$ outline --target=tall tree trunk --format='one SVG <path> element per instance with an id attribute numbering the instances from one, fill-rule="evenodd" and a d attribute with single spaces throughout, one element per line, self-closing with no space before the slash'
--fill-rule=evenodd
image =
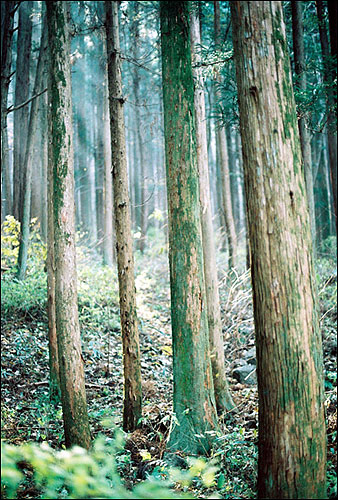
<path id="1" fill-rule="evenodd" d="M 104 206 L 103 201 L 104 179 L 104 144 L 104 127 L 102 127 L 104 114 L 103 109 L 104 101 L 105 97 L 107 102 L 107 98 L 106 94 L 104 98 L 105 87 L 102 83 L 104 76 L 101 72 L 100 66 L 98 69 L 98 78 L 99 82 L 95 88 L 98 103 L 93 106 L 93 120 L 95 125 L 94 130 L 94 143 L 93 147 L 94 153 L 95 192 L 95 197 L 96 201 L 95 206 L 95 216 L 97 228 L 97 248 L 101 255 L 103 254 L 104 222 Z"/>
<path id="2" fill-rule="evenodd" d="M 140 200 L 139 205 L 137 208 L 139 212 L 140 228 L 140 237 L 138 241 L 138 248 L 143 253 L 145 248 L 146 234 L 146 225 L 147 219 L 146 215 L 145 192 L 145 163 L 143 129 L 140 113 L 141 100 L 140 97 L 140 76 L 138 67 L 135 65 L 133 69 L 133 74 L 132 78 L 133 84 L 133 88 L 135 99 L 135 126 L 137 137 L 139 161 L 139 174 L 138 178 L 140 185 L 139 184 Z M 140 41 L 139 24 L 139 2 L 132 2 L 134 11 L 133 16 L 133 33 L 132 33 L 134 42 L 133 45 L 133 56 L 136 62 L 139 57 L 139 45 Z"/>
<path id="3" fill-rule="evenodd" d="M 26 150 L 22 167 L 24 172 L 24 193 L 22 210 L 21 233 L 17 269 L 17 278 L 20 280 L 24 279 L 27 267 L 28 246 L 29 242 L 31 199 L 31 188 L 33 163 L 34 145 L 35 135 L 37 127 L 38 115 L 38 107 L 40 96 L 32 101 L 31 106 L 26 144 Z M 42 89 L 44 65 L 46 60 L 47 26 L 44 19 L 42 30 L 39 55 L 36 71 L 35 83 L 34 84 L 33 95 L 38 94 Z"/>
<path id="4" fill-rule="evenodd" d="M 120 302 L 120 312 L 123 348 L 124 378 L 124 394 L 123 425 L 124 431 L 131 431 L 135 429 L 141 416 L 142 397 L 141 386 L 140 353 L 139 338 L 136 309 L 136 297 L 134 273 L 134 264 L 128 187 L 126 153 L 125 134 L 123 108 L 122 81 L 120 63 L 120 53 L 118 11 L 118 1 L 105 1 L 107 45 L 110 119 L 113 181 L 117 259 Z"/>
<path id="5" fill-rule="evenodd" d="M 337 18 L 338 8 L 337 2 L 328 0 L 327 4 L 328 8 L 329 26 L 331 55 L 332 59 L 332 64 L 331 68 L 333 81 L 337 80 L 337 28 L 338 22 Z M 334 88 L 334 100 L 335 104 L 334 108 L 337 118 L 337 85 Z"/>
<path id="6" fill-rule="evenodd" d="M 97 228 L 96 205 L 96 195 L 95 172 L 95 160 L 94 151 L 97 147 L 94 140 L 95 136 L 95 121 L 93 115 L 94 106 L 91 100 L 92 98 L 92 86 L 90 72 L 90 60 L 87 48 L 86 46 L 84 56 L 85 60 L 86 76 L 87 74 L 85 93 L 85 111 L 87 135 L 86 162 L 86 170 L 88 178 L 88 217 L 89 241 L 91 245 L 95 246 L 97 242 Z"/>
<path id="7" fill-rule="evenodd" d="M 245 237 L 246 239 L 246 219 L 245 200 L 245 196 L 243 182 L 243 176 L 242 153 L 242 148 L 240 135 L 239 131 L 236 131 L 235 138 L 235 143 L 237 170 L 238 180 L 239 202 L 239 225 L 240 231 L 244 232 Z"/>
<path id="8" fill-rule="evenodd" d="M 31 52 L 32 26 L 32 21 L 30 17 L 33 2 L 29 1 L 27 2 L 20 2 L 17 45 L 18 49 L 17 54 L 16 68 L 15 99 L 15 107 L 28 100 L 29 95 L 30 58 Z M 13 175 L 13 206 L 15 218 L 22 223 L 23 211 L 23 199 L 26 186 L 24 180 L 25 175 L 24 166 L 28 129 L 29 113 L 29 106 L 25 106 L 15 111 L 14 112 L 14 128 Z"/>
<path id="9" fill-rule="evenodd" d="M 49 393 L 50 401 L 55 404 L 61 401 L 61 391 L 58 347 L 56 325 L 55 292 L 55 272 L 54 231 L 54 214 L 53 191 L 53 163 L 48 160 L 48 128 L 43 134 L 45 141 L 43 145 L 45 158 L 45 147 L 47 150 L 47 231 L 47 257 L 46 261 L 47 275 L 47 304 L 48 326 L 49 369 Z M 45 106 L 43 116 L 45 120 L 46 127 L 48 123 L 47 117 L 48 111 L 48 93 L 43 96 Z"/>
<path id="10" fill-rule="evenodd" d="M 41 232 L 42 238 L 46 243 L 48 228 L 47 230 L 48 222 L 48 193 L 47 180 L 48 176 L 47 172 L 48 168 L 48 124 L 47 120 L 48 104 L 48 95 L 46 92 L 41 98 L 41 104 L 42 102 L 41 111 L 41 139 L 42 163 L 42 191 L 41 196 L 42 200 L 41 223 Z"/>
<path id="11" fill-rule="evenodd" d="M 219 226 L 221 230 L 221 249 L 225 251 L 228 245 L 228 241 L 225 216 L 223 202 L 222 176 L 221 171 L 222 169 L 220 155 L 220 148 L 218 147 L 218 143 L 217 124 L 215 119 L 214 122 L 214 128 L 216 151 L 215 167 L 216 189 L 216 196 L 218 211 L 219 222 Z"/>
<path id="12" fill-rule="evenodd" d="M 104 70 L 105 76 L 105 83 L 103 99 L 104 99 L 103 108 L 103 126 L 104 130 L 103 134 L 104 174 L 104 230 L 103 253 L 103 263 L 109 266 L 112 266 L 114 258 L 113 218 L 113 194 L 111 165 L 112 165 L 111 145 L 110 126 L 109 112 L 108 89 L 107 67 L 105 66 Z"/>
<path id="13" fill-rule="evenodd" d="M 232 135 L 231 126 L 227 125 L 225 129 L 228 154 L 229 172 L 229 177 L 231 193 L 232 208 L 235 226 L 236 236 L 239 235 L 240 229 L 240 223 L 239 202 L 240 204 L 239 195 L 239 179 L 236 160 L 235 155 L 233 144 L 233 139 Z"/>
<path id="14" fill-rule="evenodd" d="M 334 206 L 336 222 L 336 232 L 337 230 L 337 119 L 335 103 L 335 95 L 334 90 L 335 86 L 334 77 L 334 71 L 329 61 L 330 55 L 330 51 L 324 15 L 324 9 L 322 0 L 316 0 L 320 38 L 324 67 L 323 78 L 326 85 L 327 103 L 327 134 L 328 138 L 329 160 L 331 178 L 333 194 Z"/>
<path id="15" fill-rule="evenodd" d="M 88 64 L 88 57 L 86 57 L 86 46 L 84 38 L 84 35 L 81 35 L 79 43 L 79 49 L 83 57 L 81 66 L 83 82 L 79 89 L 79 93 L 78 97 L 82 105 L 78 111 L 77 118 L 78 145 L 79 147 L 78 153 L 79 159 L 80 187 L 81 205 L 81 224 L 83 230 L 86 234 L 87 243 L 89 246 L 92 242 L 91 211 L 91 198 L 90 175 L 90 170 L 88 160 L 89 155 L 88 150 L 90 146 L 90 131 L 88 125 L 87 107 L 88 105 L 88 90 L 87 92 L 89 71 Z"/>
<path id="16" fill-rule="evenodd" d="M 55 1 L 46 3 L 47 13 L 49 60 L 50 65 L 48 90 L 49 102 L 49 171 L 53 173 L 54 246 L 55 252 L 55 303 L 60 381 L 66 446 L 78 445 L 87 449 L 90 445 L 90 433 L 87 409 L 84 373 L 81 349 L 80 330 L 78 316 L 75 240 L 75 215 L 74 192 L 72 112 L 68 22 L 67 10 L 69 2 Z"/>
<path id="17" fill-rule="evenodd" d="M 234 50 L 239 101 L 240 119 L 252 262 L 252 277 L 256 339 L 259 406 L 258 483 L 258 498 L 326 498 L 326 448 L 323 394 L 323 368 L 321 338 L 316 308 L 316 298 L 309 217 L 306 199 L 297 121 L 281 2 L 241 1 L 231 3 Z"/>
<path id="18" fill-rule="evenodd" d="M 316 201 L 315 205 L 317 225 L 317 238 L 318 246 L 321 251 L 322 244 L 326 238 L 330 236 L 330 234 L 334 234 L 334 229 L 331 233 L 332 225 L 332 217 L 334 220 L 334 216 L 332 212 L 332 206 L 331 183 L 329 177 L 330 176 L 329 169 L 329 165 L 327 139 L 327 134 L 320 134 L 323 140 L 321 141 L 316 163 L 316 176 L 315 191 Z"/>
<path id="19" fill-rule="evenodd" d="M 229 254 L 228 259 L 229 265 L 229 269 L 236 267 L 237 253 L 237 237 L 236 233 L 232 207 L 230 181 L 230 177 L 228 155 L 226 136 L 224 126 L 220 123 L 216 131 L 216 144 L 219 154 L 221 174 L 222 194 L 222 200 L 225 222 L 228 244 L 228 250 Z M 215 0 L 214 3 L 214 30 L 216 47 L 219 49 L 221 44 L 220 19 L 220 10 L 219 1 Z M 221 101 L 220 85 L 221 79 L 218 73 L 215 80 L 215 96 L 216 104 Z"/>
<path id="20" fill-rule="evenodd" d="M 217 419 L 210 358 L 203 264 L 197 159 L 194 112 L 194 94 L 191 57 L 189 13 L 192 2 L 164 1 L 160 3 L 161 28 L 165 142 L 169 220 L 169 252 L 173 349 L 173 372 L 174 386 L 173 399 L 174 411 L 179 424 L 172 429 L 169 440 L 169 448 L 182 450 L 191 453 L 203 453 L 210 449 L 213 439 L 210 434 L 217 429 Z"/>
<path id="21" fill-rule="evenodd" d="M 292 0 L 291 4 L 292 12 L 292 26 L 293 44 L 295 68 L 295 72 L 297 76 L 296 85 L 302 92 L 306 92 L 307 87 L 306 78 L 305 62 L 304 43 L 303 14 L 302 2 L 298 1 Z M 310 219 L 313 248 L 315 251 L 316 235 L 316 227 L 314 202 L 313 179 L 311 149 L 310 135 L 307 128 L 305 116 L 299 116 L 298 123 L 302 155 L 306 189 L 309 208 Z"/>
<path id="22" fill-rule="evenodd" d="M 3 219 L 6 214 L 12 213 L 12 191 L 9 179 L 9 159 L 8 142 L 7 119 L 7 111 L 8 91 L 11 78 L 12 50 L 14 15 L 19 3 L 11 0 L 6 2 L 1 2 L 1 177 L 3 182 L 2 187 L 2 202 L 1 209 Z"/>
<path id="23" fill-rule="evenodd" d="M 12 194 L 10 178 L 9 165 L 9 151 L 8 134 L 7 125 L 2 129 L 1 140 L 1 178 L 1 223 L 7 215 L 11 214 L 12 208 Z"/>
<path id="24" fill-rule="evenodd" d="M 209 179 L 207 145 L 204 88 L 202 73 L 198 66 L 200 59 L 197 51 L 201 43 L 199 18 L 194 7 L 191 12 L 191 42 L 194 67 L 193 74 L 195 87 L 194 92 L 194 101 L 196 124 L 196 135 L 197 159 L 199 180 L 201 220 L 203 255 L 206 297 L 210 349 L 216 405 L 219 412 L 229 411 L 235 407 L 230 392 L 225 371 L 224 352 L 218 283 L 215 248 L 214 242 Z"/>
<path id="25" fill-rule="evenodd" d="M 59 363 L 56 324 L 55 295 L 55 272 L 54 239 L 53 203 L 53 176 L 52 163 L 48 163 L 47 183 L 48 187 L 47 198 L 47 257 L 46 261 L 47 273 L 47 303 L 48 325 L 49 368 L 49 393 L 51 402 L 57 402 L 61 401 Z"/>

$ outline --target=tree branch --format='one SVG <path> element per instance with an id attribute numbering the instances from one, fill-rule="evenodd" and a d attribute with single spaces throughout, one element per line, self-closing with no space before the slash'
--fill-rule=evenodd
<path id="1" fill-rule="evenodd" d="M 31 101 L 40 96 L 47 91 L 47 87 L 40 92 L 36 94 L 27 100 L 20 104 L 16 106 L 10 106 L 7 110 L 7 114 L 9 114 L 11 112 L 17 111 L 18 110 L 30 103 Z"/>

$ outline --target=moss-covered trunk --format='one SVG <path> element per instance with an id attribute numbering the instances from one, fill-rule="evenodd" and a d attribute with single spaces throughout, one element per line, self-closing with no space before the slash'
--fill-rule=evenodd
<path id="1" fill-rule="evenodd" d="M 49 160 L 53 174 L 54 233 L 55 267 L 55 302 L 61 393 L 66 445 L 68 447 L 77 444 L 87 449 L 90 445 L 90 434 L 87 410 L 83 362 L 82 358 L 77 303 L 77 287 L 75 241 L 75 214 L 74 191 L 73 149 L 70 59 L 69 55 L 69 39 L 67 21 L 67 1 L 47 2 L 48 43 L 49 53 L 49 80 L 48 84 L 49 106 Z"/>
<path id="2" fill-rule="evenodd" d="M 123 108 L 122 81 L 120 63 L 119 29 L 118 20 L 118 2 L 105 1 L 106 22 L 109 94 L 112 164 L 117 260 L 119 287 L 121 324 L 123 348 L 124 390 L 123 427 L 125 431 L 131 431 L 135 429 L 141 416 L 142 395 L 141 382 L 139 335 L 138 330 L 136 308 L 136 298 L 133 251 L 128 186 L 125 134 Z"/>
<path id="3" fill-rule="evenodd" d="M 296 114 L 281 2 L 240 1 L 231 3 L 234 47 L 237 78 L 246 193 L 252 262 L 252 276 L 256 337 L 259 410 L 258 498 L 325 498 L 326 441 L 323 396 L 323 372 L 321 340 L 316 309 L 316 299 L 309 219 Z"/>
<path id="4" fill-rule="evenodd" d="M 217 422 L 208 337 L 208 329 L 203 268 L 197 159 L 194 114 L 194 93 L 191 60 L 189 15 L 190 2 L 160 2 L 161 12 L 162 59 L 163 83 L 165 143 L 169 218 L 169 252 L 171 295 L 171 308 L 173 347 L 174 409 L 179 425 L 174 425 L 169 442 L 169 447 L 193 453 L 205 452 L 209 449 L 212 441 L 212 433 L 217 427 Z"/>

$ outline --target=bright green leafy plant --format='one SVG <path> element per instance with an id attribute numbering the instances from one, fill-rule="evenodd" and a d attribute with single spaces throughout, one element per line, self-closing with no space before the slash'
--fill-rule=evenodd
<path id="1" fill-rule="evenodd" d="M 36 489 L 36 498 L 47 499 L 67 498 L 72 499 L 96 499 L 100 498 L 119 499 L 161 499 L 190 498 L 185 495 L 178 496 L 175 492 L 169 489 L 169 481 L 161 482 L 151 478 L 139 484 L 131 491 L 124 486 L 117 471 L 116 462 L 116 454 L 122 449 L 123 439 L 122 433 L 117 432 L 114 440 L 101 436 L 96 439 L 90 452 L 78 447 L 67 450 L 54 451 L 47 443 L 40 444 L 28 443 L 18 446 L 2 443 L 2 461 L 1 465 L 2 487 L 2 498 L 10 499 L 17 498 L 17 493 L 25 479 L 24 471 L 30 471 L 31 487 Z"/>

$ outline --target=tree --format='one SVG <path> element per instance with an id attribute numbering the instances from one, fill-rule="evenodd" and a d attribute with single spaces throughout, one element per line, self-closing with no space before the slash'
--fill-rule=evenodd
<path id="1" fill-rule="evenodd" d="M 323 61 L 323 79 L 326 87 L 327 105 L 327 130 L 330 172 L 332 185 L 334 208 L 336 220 L 336 232 L 337 230 L 337 127 L 336 100 L 334 90 L 336 86 L 334 82 L 334 77 L 335 73 L 334 66 L 330 61 L 330 50 L 324 15 L 324 11 L 323 2 L 320 0 L 316 0 L 319 30 Z M 335 41 L 333 44 L 333 56 L 334 52 Z M 331 16 L 332 20 L 332 8 L 330 8 Z M 335 37 L 332 37 L 334 42 Z"/>
<path id="2" fill-rule="evenodd" d="M 139 211 L 140 217 L 140 237 L 138 241 L 138 248 L 143 254 L 146 240 L 146 225 L 147 221 L 146 214 L 145 193 L 145 165 L 144 142 L 142 130 L 143 129 L 140 112 L 141 101 L 140 96 L 140 81 L 139 68 L 135 65 L 133 69 L 132 82 L 133 80 L 133 89 L 135 101 L 135 120 L 136 136 L 138 148 L 138 156 L 139 174 L 138 179 L 139 183 L 140 195 Z M 134 11 L 133 22 L 133 48 L 132 46 L 134 60 L 137 61 L 139 58 L 140 28 L 139 23 L 139 2 L 132 2 L 131 5 Z"/>
<path id="3" fill-rule="evenodd" d="M 174 426 L 169 439 L 169 448 L 195 453 L 205 452 L 210 448 L 212 440 L 212 432 L 217 429 L 217 421 L 209 346 L 206 307 L 201 230 L 194 110 L 194 94 L 191 57 L 189 11 L 191 2 L 166 1 L 160 3 L 164 116 L 165 146 L 169 218 L 169 252 L 173 354 L 173 373 L 174 385 L 173 402 L 174 410 L 179 425 Z"/>
<path id="4" fill-rule="evenodd" d="M 13 32 L 14 16 L 20 2 L 8 1 L 1 3 L 1 172 L 3 181 L 2 186 L 2 217 L 5 217 L 5 212 L 11 213 L 12 205 L 12 192 L 9 180 L 9 166 L 8 143 L 7 118 L 7 109 L 8 91 L 11 78 L 12 50 Z M 3 203 L 4 200 L 3 191 L 5 191 L 5 203 Z"/>
<path id="5" fill-rule="evenodd" d="M 29 97 L 30 81 L 30 64 L 31 52 L 32 30 L 32 22 L 31 15 L 33 2 L 29 1 L 27 2 L 20 2 L 18 27 L 17 50 L 15 93 L 15 107 L 27 101 Z M 24 192 L 26 187 L 24 183 L 24 171 L 23 167 L 25 159 L 29 117 L 29 107 L 26 105 L 14 111 L 14 132 L 13 171 L 13 177 L 15 181 L 13 184 L 13 203 L 14 215 L 22 224 L 23 210 L 23 202 Z"/>
<path id="6" fill-rule="evenodd" d="M 42 152 L 41 158 L 42 182 L 41 205 L 41 234 L 42 238 L 45 242 L 47 241 L 48 209 L 48 190 L 47 181 L 48 173 L 47 175 L 48 165 L 48 124 L 47 120 L 48 104 L 48 95 L 46 91 L 42 97 L 40 101 L 41 105 L 40 110 L 40 126 L 41 130 L 40 145 L 40 149 Z M 45 70 L 44 79 L 44 83 L 43 87 L 47 89 L 47 73 Z"/>
<path id="7" fill-rule="evenodd" d="M 326 498 L 326 449 L 323 395 L 323 372 L 321 339 L 316 308 L 316 299 L 309 220 L 301 162 L 301 154 L 282 8 L 281 2 L 231 2 L 234 51 L 238 90 L 246 195 L 251 252 L 259 403 L 258 498 Z"/>
<path id="8" fill-rule="evenodd" d="M 55 304 L 60 382 L 66 446 L 69 447 L 76 444 L 86 448 L 90 447 L 90 433 L 87 410 L 84 374 L 84 368 L 82 359 L 79 320 L 78 319 L 75 242 L 75 218 L 73 154 L 72 112 L 68 22 L 67 16 L 68 2 L 56 1 L 46 3 L 47 13 L 49 60 L 49 79 L 48 86 L 49 108 L 49 172 L 53 173 L 52 184 L 53 194 L 55 270 Z"/>
<path id="9" fill-rule="evenodd" d="M 117 259 L 120 303 L 120 314 L 123 348 L 124 390 L 123 427 L 125 431 L 132 431 L 136 428 L 141 417 L 142 400 L 139 335 L 137 322 L 133 251 L 128 186 L 125 135 L 123 109 L 122 81 L 121 76 L 118 13 L 118 1 L 105 1 L 107 46 L 109 99 L 112 164 Z"/>
<path id="10" fill-rule="evenodd" d="M 236 233 L 232 207 L 230 183 L 229 162 L 226 136 L 225 129 L 222 124 L 218 124 L 216 132 L 216 146 L 218 151 L 221 175 L 222 195 L 222 203 L 225 221 L 226 231 L 228 243 L 229 259 L 229 269 L 236 267 L 237 251 L 237 237 Z M 214 0 L 214 32 L 216 48 L 219 50 L 221 45 L 220 17 L 219 0 Z M 220 75 L 217 73 L 214 85 L 215 99 L 218 103 L 221 101 L 220 82 L 221 82 Z"/>
<path id="11" fill-rule="evenodd" d="M 56 322 L 55 293 L 55 270 L 54 233 L 54 215 L 53 192 L 53 163 L 47 161 L 47 256 L 46 260 L 47 276 L 47 304 L 48 326 L 49 371 L 49 385 L 50 401 L 57 402 L 61 400 L 60 385 L 60 375 L 58 349 Z"/>
<path id="12" fill-rule="evenodd" d="M 328 9 L 329 25 L 331 57 L 332 57 L 332 76 L 333 80 L 337 79 L 337 21 L 338 7 L 336 2 L 328 1 L 327 5 Z M 334 90 L 334 99 L 335 107 L 334 105 L 336 115 L 337 117 L 337 89 L 335 85 Z"/>
<path id="13" fill-rule="evenodd" d="M 103 105 L 103 145 L 104 167 L 104 186 L 103 191 L 104 213 L 104 230 L 103 253 L 103 263 L 109 266 L 113 265 L 114 255 L 113 218 L 113 192 L 111 166 L 112 162 L 110 128 L 109 110 L 108 91 L 108 86 L 107 69 L 105 64 L 104 72 L 105 76 L 105 83 L 103 95 L 104 102 Z"/>
<path id="14" fill-rule="evenodd" d="M 26 144 L 26 149 L 22 168 L 24 173 L 24 186 L 21 225 L 21 234 L 18 259 L 17 278 L 21 280 L 25 277 L 27 262 L 29 238 L 29 231 L 31 207 L 31 185 L 32 179 L 34 144 L 35 135 L 37 127 L 39 97 L 32 101 L 30 111 Z M 37 64 L 35 81 L 33 91 L 33 95 L 39 94 L 42 90 L 44 66 L 46 59 L 47 27 L 45 21 L 43 22 L 38 62 Z"/>
<path id="15" fill-rule="evenodd" d="M 296 79 L 296 87 L 302 92 L 306 92 L 307 87 L 306 74 L 304 44 L 303 11 L 303 6 L 301 1 L 292 0 L 291 4 L 292 12 L 292 24 L 293 44 Z M 303 162 L 303 165 L 309 210 L 313 248 L 315 248 L 316 234 L 316 227 L 314 201 L 312 164 L 310 136 L 305 117 L 301 115 L 298 119 L 298 123 Z"/>
<path id="16" fill-rule="evenodd" d="M 202 236 L 204 271 L 206 294 L 208 324 L 212 369 L 216 403 L 218 411 L 230 411 L 234 406 L 225 373 L 224 352 L 218 283 L 211 206 L 211 201 L 209 181 L 207 144 L 204 87 L 201 69 L 198 65 L 201 61 L 198 52 L 201 43 L 199 21 L 195 4 L 191 11 L 191 42 L 194 67 L 193 71 L 194 81 L 194 98 L 196 125 L 197 161 L 198 165 Z"/>

